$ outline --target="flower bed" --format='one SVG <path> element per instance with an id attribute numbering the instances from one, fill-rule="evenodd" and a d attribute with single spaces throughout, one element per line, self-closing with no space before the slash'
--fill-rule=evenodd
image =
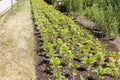
<path id="1" fill-rule="evenodd" d="M 58 11 L 53 8 L 53 7 L 48 5 L 42 0 L 32 0 L 32 6 L 33 14 L 35 19 L 35 23 L 38 27 L 37 28 L 41 34 L 42 43 L 43 44 L 39 46 L 44 50 L 40 53 L 42 54 L 43 52 L 47 58 L 48 62 L 47 64 L 51 69 L 52 76 L 51 79 L 54 80 L 68 80 L 66 79 L 73 80 L 87 80 L 85 79 L 92 80 L 108 80 L 106 79 L 113 80 L 118 80 L 120 79 L 119 75 L 120 77 L 120 55 L 118 51 L 118 54 L 116 53 L 105 49 L 105 45 L 104 45 L 98 41 L 100 40 L 94 38 L 90 33 L 76 25 L 72 19 L 64 15 Z"/>

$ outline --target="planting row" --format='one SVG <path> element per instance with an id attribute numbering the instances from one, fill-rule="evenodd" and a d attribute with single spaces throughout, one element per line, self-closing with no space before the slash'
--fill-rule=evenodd
<path id="1" fill-rule="evenodd" d="M 32 8 L 35 20 L 35 24 L 39 25 L 38 26 L 38 28 L 41 33 L 43 44 L 41 47 L 44 49 L 44 53 L 45 53 L 49 60 L 50 67 L 52 68 L 52 72 L 55 78 L 55 80 L 67 80 L 64 70 L 70 70 L 72 78 L 69 80 L 76 80 L 76 76 L 79 76 L 79 79 L 83 79 L 84 80 L 91 76 L 95 79 L 99 80 L 104 79 L 107 74 L 107 77 L 111 77 L 115 79 L 120 79 L 120 52 L 116 53 L 105 49 L 105 45 L 101 44 L 98 39 L 96 39 L 88 32 L 84 30 L 74 23 L 74 21 L 53 8 L 53 7 L 48 5 L 42 0 L 32 0 Z M 87 76 L 80 74 L 82 75 L 78 74 L 81 72 L 77 70 L 82 67 L 84 67 L 86 72 L 88 72 L 86 74 Z M 64 62 L 64 66 L 63 64 Z"/>

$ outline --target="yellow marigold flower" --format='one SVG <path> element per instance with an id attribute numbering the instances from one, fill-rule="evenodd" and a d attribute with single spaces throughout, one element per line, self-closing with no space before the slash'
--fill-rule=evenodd
<path id="1" fill-rule="evenodd" d="M 98 38 L 95 39 L 98 41 Z"/>
<path id="2" fill-rule="evenodd" d="M 49 22 L 46 24 L 50 25 L 53 23 Z"/>
<path id="3" fill-rule="evenodd" d="M 80 33 L 81 32 L 76 33 L 79 35 Z"/>
<path id="4" fill-rule="evenodd" d="M 73 28 L 74 31 L 76 31 L 76 28 Z"/>
<path id="5" fill-rule="evenodd" d="M 61 41 L 63 41 L 59 38 L 56 40 Z"/>
<path id="6" fill-rule="evenodd" d="M 63 45 L 65 48 L 67 46 L 65 42 Z"/>
<path id="7" fill-rule="evenodd" d="M 99 46 L 99 43 L 98 42 L 94 43 L 97 45 L 95 46 Z"/>
<path id="8" fill-rule="evenodd" d="M 120 55 L 120 52 L 118 52 L 118 55 Z"/>
<path id="9" fill-rule="evenodd" d="M 73 51 L 70 50 L 67 52 L 71 53 Z"/>
<path id="10" fill-rule="evenodd" d="M 89 56 L 92 56 L 94 54 L 90 53 Z"/>
<path id="11" fill-rule="evenodd" d="M 109 57 L 108 60 L 112 62 L 115 60 L 113 57 Z"/>
<path id="12" fill-rule="evenodd" d="M 58 38 L 59 41 L 62 39 Z"/>
<path id="13" fill-rule="evenodd" d="M 79 43 L 77 43 L 77 45 L 82 45 Z"/>
<path id="14" fill-rule="evenodd" d="M 98 48 L 98 51 L 102 51 L 102 48 Z"/>
<path id="15" fill-rule="evenodd" d="M 43 34 L 44 33 L 48 31 L 45 29 L 42 30 Z"/>

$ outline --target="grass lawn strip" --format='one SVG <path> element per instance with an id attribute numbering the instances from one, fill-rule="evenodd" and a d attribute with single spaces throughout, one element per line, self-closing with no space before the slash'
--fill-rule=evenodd
<path id="1" fill-rule="evenodd" d="M 14 15 L 10 15 L 7 19 L 5 17 L 3 20 L 4 23 L 1 23 L 0 30 L 0 64 L 1 62 L 0 69 L 0 80 L 35 80 L 36 76 L 35 78 L 34 59 L 34 35 L 32 23 L 31 16 L 31 10 L 30 1 L 28 0 L 24 1 L 21 1 L 23 2 L 18 5 L 20 5 L 19 8 L 21 10 L 16 10 L 16 11 Z M 18 9 L 17 7 L 16 9 Z M 5 23 L 4 21 L 5 19 Z"/>

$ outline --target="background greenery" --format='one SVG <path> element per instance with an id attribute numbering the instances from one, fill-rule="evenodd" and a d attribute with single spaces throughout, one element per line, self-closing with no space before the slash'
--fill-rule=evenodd
<path id="1" fill-rule="evenodd" d="M 45 0 L 51 4 L 54 4 L 56 8 L 62 11 L 66 11 L 70 14 L 74 15 L 75 16 L 86 16 L 91 19 L 97 23 L 97 28 L 101 29 L 106 35 L 107 38 L 116 38 L 120 33 L 120 0 Z M 60 3 L 62 4 L 59 4 Z"/>

